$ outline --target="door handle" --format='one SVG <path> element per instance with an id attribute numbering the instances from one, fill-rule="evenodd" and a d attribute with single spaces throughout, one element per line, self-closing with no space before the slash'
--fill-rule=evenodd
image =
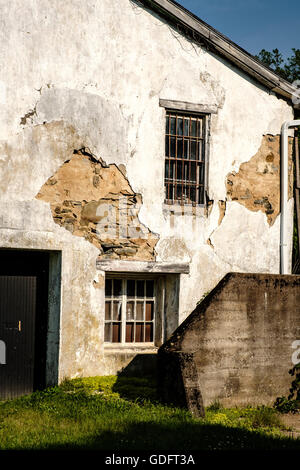
<path id="1" fill-rule="evenodd" d="M 21 320 L 19 320 L 18 325 L 18 330 L 20 333 L 21 329 Z"/>

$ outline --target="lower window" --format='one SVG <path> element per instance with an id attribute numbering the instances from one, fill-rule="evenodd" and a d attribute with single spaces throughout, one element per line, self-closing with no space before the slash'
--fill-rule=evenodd
<path id="1" fill-rule="evenodd" d="M 156 287 L 154 279 L 125 279 L 111 278 L 105 280 L 105 342 L 110 343 L 154 343 L 156 300 L 155 291 Z"/>

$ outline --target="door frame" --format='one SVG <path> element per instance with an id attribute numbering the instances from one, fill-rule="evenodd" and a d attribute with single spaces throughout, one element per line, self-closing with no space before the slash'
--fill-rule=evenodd
<path id="1" fill-rule="evenodd" d="M 33 391 L 58 384 L 59 366 L 60 329 L 61 291 L 61 251 L 12 249 L 0 248 L 0 275 L 8 275 L 17 276 L 22 274 L 26 276 L 37 275 L 36 315 L 34 341 L 35 358 L 34 359 L 34 372 Z"/>

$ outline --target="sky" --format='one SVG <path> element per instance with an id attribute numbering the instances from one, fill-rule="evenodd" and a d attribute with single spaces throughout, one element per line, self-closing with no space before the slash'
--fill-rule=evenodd
<path id="1" fill-rule="evenodd" d="M 175 0 L 180 4 L 195 14 L 204 21 L 250 53 L 254 55 L 258 54 L 261 49 L 271 50 L 278 48 L 285 59 L 292 54 L 292 48 L 300 49 L 300 0 L 213 0 Z"/>

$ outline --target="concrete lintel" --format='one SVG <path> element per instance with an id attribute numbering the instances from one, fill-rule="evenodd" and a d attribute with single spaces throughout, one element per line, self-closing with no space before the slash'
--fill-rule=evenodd
<path id="1" fill-rule="evenodd" d="M 216 114 L 218 110 L 217 105 L 214 104 L 210 105 L 197 103 L 193 103 L 173 100 L 160 99 L 159 101 L 159 105 L 164 108 L 177 110 L 195 112 L 214 114 Z"/>
<path id="2" fill-rule="evenodd" d="M 138 261 L 116 260 L 103 260 L 99 259 L 101 260 L 97 260 L 96 265 L 97 269 L 107 272 L 121 272 L 125 273 L 127 272 L 131 273 L 135 272 L 142 273 L 150 273 L 173 274 L 189 274 L 189 263 L 174 263 L 158 262 Z"/>

